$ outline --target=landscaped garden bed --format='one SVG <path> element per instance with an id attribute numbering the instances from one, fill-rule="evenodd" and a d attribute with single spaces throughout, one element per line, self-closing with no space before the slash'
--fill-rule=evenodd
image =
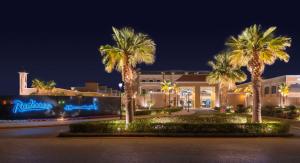
<path id="1" fill-rule="evenodd" d="M 262 109 L 262 115 L 265 116 L 270 116 L 280 118 L 291 119 L 295 119 L 300 120 L 300 109 L 295 106 L 291 105 L 289 106 L 284 107 L 286 108 L 271 106 L 264 106 Z"/>
<path id="2" fill-rule="evenodd" d="M 134 112 L 134 115 L 138 116 L 143 115 L 151 115 L 166 114 L 170 114 L 176 112 L 178 112 L 182 110 L 182 107 L 174 107 L 170 108 L 163 108 L 153 109 L 149 109 L 145 110 L 147 109 L 138 110 Z"/>
<path id="3" fill-rule="evenodd" d="M 73 124 L 70 125 L 70 133 L 65 134 L 61 134 L 61 136 L 74 136 L 78 135 L 85 136 L 119 136 L 183 136 L 256 136 L 278 136 L 287 135 L 289 130 L 289 124 L 279 121 L 274 121 L 266 120 L 262 123 L 250 123 L 250 116 L 242 115 L 233 114 L 235 115 L 213 114 L 194 114 L 196 115 L 180 116 L 170 116 L 138 119 L 129 125 L 127 129 L 125 129 L 125 122 L 121 120 L 106 121 L 88 122 Z"/>

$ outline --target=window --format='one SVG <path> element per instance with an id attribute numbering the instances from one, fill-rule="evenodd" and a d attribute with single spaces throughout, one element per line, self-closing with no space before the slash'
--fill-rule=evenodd
<path id="1" fill-rule="evenodd" d="M 161 82 L 161 80 L 156 80 L 156 82 Z"/>
<path id="2" fill-rule="evenodd" d="M 142 89 L 142 94 L 146 94 L 146 90 L 144 89 Z"/>
<path id="3" fill-rule="evenodd" d="M 157 89 L 157 92 L 161 92 L 161 89 Z"/>
<path id="4" fill-rule="evenodd" d="M 142 80 L 142 82 L 146 82 L 146 80 Z"/>
<path id="5" fill-rule="evenodd" d="M 153 82 L 153 80 L 149 80 L 149 82 Z"/>
<path id="6" fill-rule="evenodd" d="M 271 92 L 272 94 L 276 94 L 277 88 L 276 86 L 272 86 L 271 88 Z"/>
<path id="7" fill-rule="evenodd" d="M 265 87 L 264 89 L 264 93 L 265 95 L 270 93 L 270 88 L 269 87 Z"/>

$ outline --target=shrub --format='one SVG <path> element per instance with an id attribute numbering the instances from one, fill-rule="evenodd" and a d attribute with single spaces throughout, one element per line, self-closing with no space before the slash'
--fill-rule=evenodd
<path id="1" fill-rule="evenodd" d="M 116 120 L 116 121 L 85 122 L 84 123 L 72 124 L 70 126 L 70 132 L 77 133 L 163 133 L 228 133 L 237 133 L 260 134 L 277 134 L 288 133 L 289 129 L 289 123 L 283 123 L 278 121 L 274 122 L 264 121 L 264 123 L 250 123 L 247 120 L 248 116 L 236 116 L 226 115 L 222 115 L 207 115 L 206 117 L 200 116 L 186 116 L 166 117 L 152 118 L 142 119 L 138 119 L 129 125 L 127 130 L 125 130 L 125 122 Z"/>
<path id="2" fill-rule="evenodd" d="M 299 118 L 299 110 L 296 106 L 292 105 L 286 107 L 285 108 L 269 106 L 264 106 L 262 109 L 262 115 L 267 116 L 272 116 L 281 118 L 296 119 L 298 116 Z"/>
<path id="3" fill-rule="evenodd" d="M 148 121 L 135 121 L 129 125 L 127 131 L 124 130 L 126 124 L 122 123 L 90 123 L 70 124 L 70 131 L 74 133 L 239 133 L 260 134 L 277 134 L 288 133 L 289 129 L 289 125 L 286 123 L 225 123 L 199 123 L 201 124 L 193 123 L 152 123 Z"/>
<path id="4" fill-rule="evenodd" d="M 231 106 L 227 106 L 225 110 L 226 113 L 234 113 L 235 112 L 233 107 Z"/>
<path id="5" fill-rule="evenodd" d="M 138 115 L 150 115 L 165 114 L 171 114 L 171 113 L 180 111 L 183 109 L 180 107 L 176 107 L 178 108 L 173 108 L 159 109 L 143 110 L 135 111 L 135 113 L 133 114 Z"/>
<path id="6" fill-rule="evenodd" d="M 214 107 L 214 110 L 218 112 L 220 112 L 221 108 L 222 107 Z"/>

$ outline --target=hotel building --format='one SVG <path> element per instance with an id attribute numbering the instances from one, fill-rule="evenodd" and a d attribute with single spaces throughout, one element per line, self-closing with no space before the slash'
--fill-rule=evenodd
<path id="1" fill-rule="evenodd" d="M 219 93 L 217 85 L 209 85 L 206 81 L 206 77 L 209 72 L 207 71 L 181 71 L 175 70 L 173 71 L 140 71 L 138 74 L 138 88 L 137 105 L 141 107 L 150 107 L 156 108 L 168 106 L 180 106 L 194 108 L 212 108 L 219 105 Z M 173 84 L 177 85 L 179 92 L 169 92 L 171 93 L 161 91 L 161 84 L 164 80 L 169 81 Z"/>
<path id="2" fill-rule="evenodd" d="M 271 106 L 278 106 L 281 104 L 282 100 L 281 94 L 279 93 L 278 88 L 280 84 L 285 83 L 289 86 L 290 89 L 285 101 L 285 105 L 293 105 L 300 106 L 300 75 L 283 75 L 285 76 L 280 76 L 272 78 L 262 80 L 262 85 L 261 89 L 262 95 L 262 106 L 270 105 Z M 243 93 L 245 92 L 236 92 L 238 93 L 231 92 L 228 99 L 230 105 L 235 106 L 239 104 L 246 106 L 252 105 L 253 99 L 253 97 L 249 94 Z M 237 86 L 241 91 L 247 87 L 251 87 L 251 83 L 244 83 Z"/>

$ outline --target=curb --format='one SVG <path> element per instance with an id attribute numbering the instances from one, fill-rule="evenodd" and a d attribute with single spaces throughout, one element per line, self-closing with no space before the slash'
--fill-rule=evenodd
<path id="1" fill-rule="evenodd" d="M 291 134 L 236 134 L 228 133 L 230 134 L 223 133 L 217 134 L 213 134 L 207 133 L 209 134 L 202 133 L 196 134 L 198 133 L 76 133 L 64 132 L 66 133 L 61 133 L 57 136 L 60 137 L 66 138 L 69 137 L 229 137 L 227 138 L 232 137 L 292 137 L 295 135 Z"/>

